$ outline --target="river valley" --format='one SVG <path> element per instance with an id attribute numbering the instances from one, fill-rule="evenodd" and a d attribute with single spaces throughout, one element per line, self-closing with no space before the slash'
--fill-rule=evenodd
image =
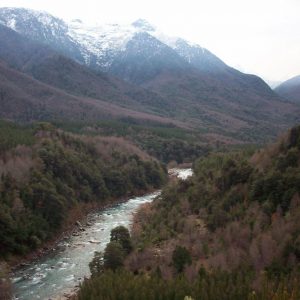
<path id="1" fill-rule="evenodd" d="M 160 190 L 140 197 L 134 197 L 123 203 L 111 207 L 97 213 L 93 213 L 88 216 L 88 225 L 81 231 L 77 234 L 60 242 L 56 250 L 49 254 L 16 271 L 13 275 L 12 280 L 14 288 L 15 299 L 25 300 L 38 299 L 52 299 L 70 293 L 85 277 L 89 277 L 90 273 L 89 268 L 89 263 L 93 258 L 95 251 L 103 251 L 110 238 L 110 231 L 115 227 L 119 225 L 130 227 L 134 214 L 142 204 L 153 201 L 156 197 L 160 195 Z M 192 175 L 192 169 L 174 169 L 168 174 L 175 175 L 183 180 Z"/>

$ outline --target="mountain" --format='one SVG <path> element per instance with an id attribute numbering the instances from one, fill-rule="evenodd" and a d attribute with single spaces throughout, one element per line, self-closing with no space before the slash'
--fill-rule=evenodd
<path id="1" fill-rule="evenodd" d="M 75 60 L 83 63 L 84 59 L 82 55 L 80 47 L 68 34 L 68 26 L 64 21 L 47 13 L 28 9 L 10 8 L 1 8 L 0 19 L 0 23 L 20 33 L 25 35 L 31 39 L 49 45 L 63 53 L 75 59 Z"/>
<path id="2" fill-rule="evenodd" d="M 0 116 L 1 118 L 12 119 L 22 121 L 42 120 L 53 119 L 84 119 L 86 115 L 91 118 L 96 117 L 97 113 L 93 107 L 87 103 L 86 104 L 78 99 L 44 84 L 24 74 L 10 68 L 3 62 L 0 61 L 0 89 L 1 93 L 0 95 L 1 111 Z M 103 111 L 102 116 L 105 114 Z"/>
<path id="3" fill-rule="evenodd" d="M 117 119 L 127 119 L 127 118 L 149 122 L 165 124 L 170 124 L 182 126 L 179 122 L 169 119 L 150 114 L 128 109 L 102 100 L 81 96 L 76 96 L 37 80 L 23 73 L 9 67 L 6 62 L 0 61 L 0 106 L 1 104 L 0 118 L 15 120 L 23 122 L 41 120 L 78 121 L 83 121 L 87 122 L 91 121 Z"/>
<path id="4" fill-rule="evenodd" d="M 96 73 L 83 65 L 81 65 L 46 46 L 33 42 L 14 31 L 0 24 L 0 59 L 7 62 L 10 66 L 31 76 L 38 80 L 77 96 L 84 96 L 118 104 L 124 107 L 131 107 L 135 110 L 160 112 L 157 107 L 163 107 L 164 101 L 158 96 L 151 92 L 141 88 L 133 86 L 118 79 L 101 73 Z"/>
<path id="5" fill-rule="evenodd" d="M 86 65 L 94 69 L 108 71 L 116 69 L 116 62 L 123 58 L 124 60 L 124 50 L 143 52 L 143 56 L 151 59 L 151 56 L 157 57 L 161 54 L 166 57 L 169 52 L 173 49 L 173 57 L 176 51 L 178 58 L 172 61 L 182 66 L 179 57 L 185 60 L 186 64 L 204 70 L 209 71 L 223 68 L 226 66 L 221 60 L 204 48 L 190 43 L 181 38 L 169 37 L 159 31 L 145 20 L 140 19 L 130 24 L 121 25 L 117 24 L 88 24 L 78 19 L 66 22 L 47 13 L 28 9 L 18 8 L 0 8 L 0 23 L 18 32 L 35 41 L 46 44 L 77 61 Z M 155 44 L 159 44 L 163 49 L 159 49 L 159 53 L 151 53 L 151 46 L 155 46 Z M 144 41 L 147 47 L 138 47 Z M 140 40 L 139 45 L 135 42 Z"/>
<path id="6" fill-rule="evenodd" d="M 0 13 L 0 23 L 16 31 L 24 37 L 32 39 L 39 44 L 47 45 L 73 60 L 68 60 L 57 55 L 40 59 L 34 56 L 22 70 L 38 79 L 75 95 L 86 96 L 96 98 L 135 110 L 159 115 L 178 120 L 187 126 L 199 129 L 212 140 L 227 136 L 236 140 L 255 141 L 271 137 L 299 120 L 299 107 L 283 102 L 279 96 L 273 92 L 263 80 L 256 76 L 242 73 L 228 66 L 211 52 L 204 48 L 179 38 L 171 38 L 161 33 L 145 20 L 138 20 L 128 25 L 111 24 L 105 25 L 89 25 L 80 20 L 74 20 L 68 23 L 54 17 L 47 13 L 18 8 L 1 8 Z M 107 75 L 99 74 L 99 71 L 105 71 Z"/>
<path id="7" fill-rule="evenodd" d="M 275 89 L 276 94 L 277 93 L 284 98 L 292 102 L 300 104 L 300 75 L 298 75 L 284 82 L 277 87 Z"/>
<path id="8" fill-rule="evenodd" d="M 141 32 L 134 35 L 130 41 L 126 44 L 126 48 L 116 58 L 110 66 L 110 72 L 115 75 L 125 80 L 138 85 L 142 85 L 154 79 L 163 72 L 175 73 L 179 71 L 191 71 L 191 67 L 175 51 L 152 36 L 146 32 Z"/>

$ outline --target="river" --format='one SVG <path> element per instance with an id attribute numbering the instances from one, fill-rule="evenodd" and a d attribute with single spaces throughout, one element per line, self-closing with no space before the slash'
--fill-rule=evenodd
<path id="1" fill-rule="evenodd" d="M 25 300 L 42 299 L 51 299 L 69 292 L 81 282 L 85 277 L 90 277 L 89 263 L 92 259 L 95 251 L 103 251 L 110 238 L 110 231 L 115 227 L 119 225 L 130 227 L 134 214 L 142 204 L 153 201 L 156 197 L 160 195 L 160 191 L 155 192 L 139 197 L 132 198 L 125 202 L 106 209 L 97 213 L 88 215 L 89 226 L 84 227 L 85 231 L 80 231 L 77 236 L 73 236 L 60 242 L 56 250 L 33 262 L 29 265 L 16 271 L 12 277 L 15 299 Z M 173 169 L 169 174 L 175 175 L 183 180 L 192 175 L 192 169 Z"/>

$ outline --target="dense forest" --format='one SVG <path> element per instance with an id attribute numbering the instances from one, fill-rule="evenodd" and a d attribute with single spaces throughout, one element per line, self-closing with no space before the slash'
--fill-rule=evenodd
<path id="1" fill-rule="evenodd" d="M 0 127 L 1 144 L 0 158 L 0 255 L 2 259 L 9 259 L 11 255 L 22 255 L 40 246 L 55 235 L 59 231 L 70 212 L 79 205 L 94 203 L 103 206 L 123 197 L 160 187 L 166 181 L 166 170 L 159 162 L 123 138 L 111 137 L 90 137 L 67 133 L 47 123 L 40 123 L 25 127 L 7 122 L 1 122 Z"/>
<path id="2" fill-rule="evenodd" d="M 145 205 L 136 216 L 130 240 L 133 249 L 129 254 L 124 251 L 122 257 L 122 244 L 115 245 L 113 240 L 105 250 L 104 256 L 117 263 L 118 267 L 111 268 L 104 259 L 91 279 L 84 282 L 78 295 L 78 299 L 226 299 L 299 299 L 300 265 L 300 245 L 299 241 L 300 221 L 300 127 L 295 127 L 275 144 L 255 152 L 246 150 L 229 153 L 213 153 L 196 161 L 194 165 L 194 175 L 187 181 L 173 180 L 163 191 L 162 195 L 151 204 Z M 113 253 L 117 255 L 106 256 Z"/>
<path id="3" fill-rule="evenodd" d="M 163 125 L 155 122 L 138 121 L 130 118 L 127 118 L 122 120 L 100 121 L 96 123 L 78 122 L 65 122 L 63 123 L 57 122 L 56 126 L 70 132 L 80 134 L 92 136 L 100 135 L 103 136 L 112 136 L 124 138 L 162 162 L 167 164 L 171 162 L 180 164 L 188 162 L 191 163 L 199 157 L 207 154 L 216 144 L 204 137 L 202 131 L 179 128 L 171 124 L 167 124 Z"/>

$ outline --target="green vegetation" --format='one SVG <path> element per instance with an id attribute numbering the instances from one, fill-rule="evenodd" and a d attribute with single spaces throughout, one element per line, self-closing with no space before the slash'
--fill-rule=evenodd
<path id="1" fill-rule="evenodd" d="M 187 216 L 190 216 L 190 221 L 195 230 L 204 227 L 212 232 L 236 222 L 247 223 L 252 226 L 271 226 L 273 216 L 285 219 L 298 212 L 295 208 L 300 191 L 300 171 L 299 162 L 300 150 L 298 136 L 299 127 L 291 130 L 289 137 L 277 145 L 265 150 L 258 151 L 250 158 L 249 153 L 241 151 L 230 153 L 215 153 L 200 159 L 194 164 L 194 176 L 190 181 L 170 185 L 164 190 L 162 200 L 154 204 L 155 211 L 143 225 L 143 233 L 139 237 L 139 242 L 143 244 L 159 243 L 184 233 Z M 256 224 L 260 221 L 255 218 L 255 214 L 249 215 L 252 208 L 264 214 L 266 224 Z M 291 204 L 294 209 L 291 211 Z"/>
<path id="2" fill-rule="evenodd" d="M 150 124 L 138 123 L 136 120 L 130 119 L 118 121 L 103 121 L 96 124 L 78 123 L 58 123 L 57 126 L 69 131 L 81 134 L 90 135 L 94 136 L 99 134 L 107 136 L 112 136 L 123 137 L 129 140 L 137 146 L 145 151 L 150 155 L 155 157 L 164 163 L 168 163 L 174 161 L 178 163 L 191 162 L 199 157 L 207 154 L 210 149 L 206 141 L 201 138 L 200 132 L 196 131 L 187 130 L 170 125 L 166 125 L 151 123 Z"/>
<path id="3" fill-rule="evenodd" d="M 114 271 L 122 267 L 124 263 L 125 253 L 120 243 L 115 241 L 110 241 L 107 245 L 104 252 L 103 263 L 103 268 L 106 269 L 110 269 Z"/>
<path id="4" fill-rule="evenodd" d="M 6 259 L 13 254 L 23 254 L 40 246 L 59 232 L 71 210 L 82 205 L 93 203 L 100 206 L 112 203 L 118 198 L 160 187 L 166 180 L 166 170 L 151 154 L 166 162 L 174 161 L 183 162 L 201 156 L 194 164 L 194 176 L 186 181 L 172 180 L 154 203 L 145 205 L 136 216 L 131 236 L 125 227 L 119 226 L 112 230 L 111 239 L 103 253 L 96 253 L 90 265 L 92 278 L 84 282 L 78 295 L 79 299 L 276 299 L 299 299 L 300 243 L 300 127 L 292 128 L 287 136 L 274 145 L 254 153 L 252 148 L 206 154 L 209 149 L 197 141 L 197 134 L 168 126 L 134 124 L 129 120 L 115 123 L 105 122 L 92 127 L 72 125 L 68 133 L 47 123 L 41 123 L 26 127 L 6 122 L 0 122 L 1 145 L 0 158 L 0 257 Z M 7 272 L 3 269 L 0 273 L 2 288 L 9 296 L 10 286 L 6 278 Z"/>
<path id="5" fill-rule="evenodd" d="M 21 126 L 14 123 L 0 120 L 0 154 L 17 146 L 18 145 L 33 145 L 35 141 L 34 135 L 34 131 L 32 127 L 28 125 L 29 126 Z"/>
<path id="6" fill-rule="evenodd" d="M 276 144 L 253 154 L 249 151 L 237 150 L 231 153 L 215 153 L 194 162 L 194 176 L 189 180 L 171 182 L 163 191 L 162 196 L 149 205 L 145 205 L 136 216 L 132 234 L 133 250 L 125 260 L 124 267 L 113 272 L 106 271 L 85 282 L 79 293 L 78 299 L 258 299 L 262 300 L 273 299 L 300 299 L 300 261 L 299 235 L 300 227 L 300 127 L 295 127 L 281 140 Z"/>
<path id="7" fill-rule="evenodd" d="M 132 245 L 130 236 L 129 232 L 127 228 L 123 226 L 118 226 L 111 231 L 111 241 L 114 241 L 120 244 L 125 253 L 128 254 L 132 251 Z"/>
<path id="8" fill-rule="evenodd" d="M 145 275 L 134 275 L 133 273 L 123 270 L 119 270 L 115 272 L 108 271 L 98 276 L 84 282 L 78 295 L 78 300 L 105 300 L 109 299 L 113 300 L 117 299 L 128 300 L 154 300 L 158 299 L 169 300 L 199 299 L 208 300 L 262 300 L 266 299 L 287 300 L 297 300 L 300 296 L 300 289 L 296 282 L 290 285 L 285 283 L 273 283 L 266 281 L 260 291 L 255 292 L 251 286 L 251 275 L 240 273 L 231 273 L 222 271 L 218 271 L 208 274 L 204 273 L 198 274 L 196 279 L 192 281 L 187 280 L 183 275 L 169 280 L 165 280 L 158 275 L 152 274 L 152 276 Z"/>
<path id="9" fill-rule="evenodd" d="M 179 273 L 183 272 L 184 269 L 186 265 L 190 265 L 192 262 L 191 257 L 189 252 L 185 247 L 177 246 L 173 252 L 172 258 L 173 264 L 177 272 Z"/>
<path id="10" fill-rule="evenodd" d="M 35 125 L 34 130 L 24 128 L 24 137 L 22 137 L 22 127 L 7 124 L 10 135 L 9 150 L 2 154 L 0 160 L 0 256 L 5 257 L 11 254 L 23 254 L 38 247 L 45 241 L 54 236 L 59 231 L 70 211 L 81 203 L 95 203 L 99 206 L 113 202 L 117 198 L 127 196 L 151 189 L 160 187 L 166 181 L 166 171 L 160 164 L 135 146 L 123 139 L 79 136 L 68 134 L 46 123 Z M 20 145 L 16 148 L 11 148 L 15 145 Z M 4 122 L 1 128 L 5 128 Z"/>
<path id="11" fill-rule="evenodd" d="M 105 247 L 103 258 L 101 252 L 96 252 L 93 259 L 89 265 L 91 273 L 93 277 L 98 275 L 104 272 L 104 271 L 111 270 L 115 271 L 120 268 L 123 267 L 125 258 L 132 250 L 132 246 L 131 239 L 129 232 L 127 228 L 123 226 L 118 226 L 111 231 L 111 235 L 110 242 Z"/>

